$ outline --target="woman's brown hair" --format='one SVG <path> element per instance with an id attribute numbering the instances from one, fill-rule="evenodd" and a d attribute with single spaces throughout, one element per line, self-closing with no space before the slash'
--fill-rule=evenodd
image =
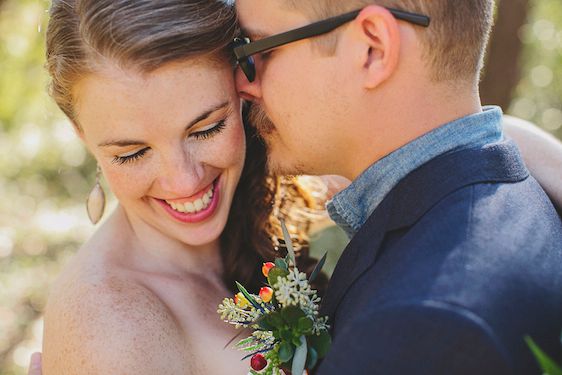
<path id="1" fill-rule="evenodd" d="M 209 63 L 232 64 L 229 45 L 238 32 L 234 7 L 221 0 L 53 0 L 47 32 L 47 69 L 52 79 L 49 90 L 52 97 L 76 127 L 80 128 L 74 108 L 73 88 L 81 78 L 96 71 L 96 67 L 106 63 L 117 64 L 125 68 L 135 69 L 142 73 L 148 73 L 168 63 L 194 58 L 205 58 Z M 277 180 L 267 175 L 266 147 L 251 127 L 246 126 L 247 150 L 246 162 L 235 194 L 228 221 L 221 237 L 221 251 L 224 267 L 224 284 L 234 291 L 234 281 L 238 281 L 253 289 L 262 285 L 261 263 L 274 258 L 276 254 L 272 236 L 280 231 L 271 215 L 278 185 Z M 309 268 L 307 239 L 301 238 L 299 262 Z M 306 205 L 311 201 L 302 198 L 297 204 Z M 297 190 L 285 189 L 287 195 L 294 195 Z"/>

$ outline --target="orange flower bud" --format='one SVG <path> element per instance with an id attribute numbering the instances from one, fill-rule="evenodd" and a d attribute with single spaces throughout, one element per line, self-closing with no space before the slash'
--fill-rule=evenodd
<path id="1" fill-rule="evenodd" d="M 271 262 L 266 262 L 268 263 L 264 263 L 262 267 L 262 272 L 265 277 L 268 277 L 269 271 L 276 266 L 275 265 L 275 264 Z"/>
<path id="2" fill-rule="evenodd" d="M 263 302 L 267 303 L 270 302 L 273 296 L 273 291 L 271 288 L 267 287 L 262 287 L 260 290 L 259 295 Z"/>

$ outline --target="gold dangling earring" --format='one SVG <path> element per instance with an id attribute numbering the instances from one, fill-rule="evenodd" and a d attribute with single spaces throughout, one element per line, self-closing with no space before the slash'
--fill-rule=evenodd
<path id="1" fill-rule="evenodd" d="M 97 224 L 102 217 L 104 212 L 106 200 L 105 197 L 105 193 L 100 183 L 101 169 L 97 164 L 96 181 L 95 185 L 89 194 L 87 199 L 86 206 L 88 216 L 93 225 Z"/>

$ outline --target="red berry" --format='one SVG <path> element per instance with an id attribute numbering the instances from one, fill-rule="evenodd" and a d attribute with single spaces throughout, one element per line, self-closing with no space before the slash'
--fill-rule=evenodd
<path id="1" fill-rule="evenodd" d="M 259 353 L 254 355 L 251 359 L 251 368 L 255 371 L 260 371 L 264 369 L 267 365 L 267 361 L 263 355 Z"/>

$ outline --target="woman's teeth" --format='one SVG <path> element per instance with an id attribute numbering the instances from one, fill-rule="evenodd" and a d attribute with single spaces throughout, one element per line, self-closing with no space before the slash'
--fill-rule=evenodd
<path id="1" fill-rule="evenodd" d="M 200 198 L 192 202 L 187 202 L 183 203 L 166 201 L 174 210 L 183 213 L 196 213 L 205 209 L 210 205 L 211 199 L 213 195 L 214 186 L 210 186 L 212 187 Z"/>

